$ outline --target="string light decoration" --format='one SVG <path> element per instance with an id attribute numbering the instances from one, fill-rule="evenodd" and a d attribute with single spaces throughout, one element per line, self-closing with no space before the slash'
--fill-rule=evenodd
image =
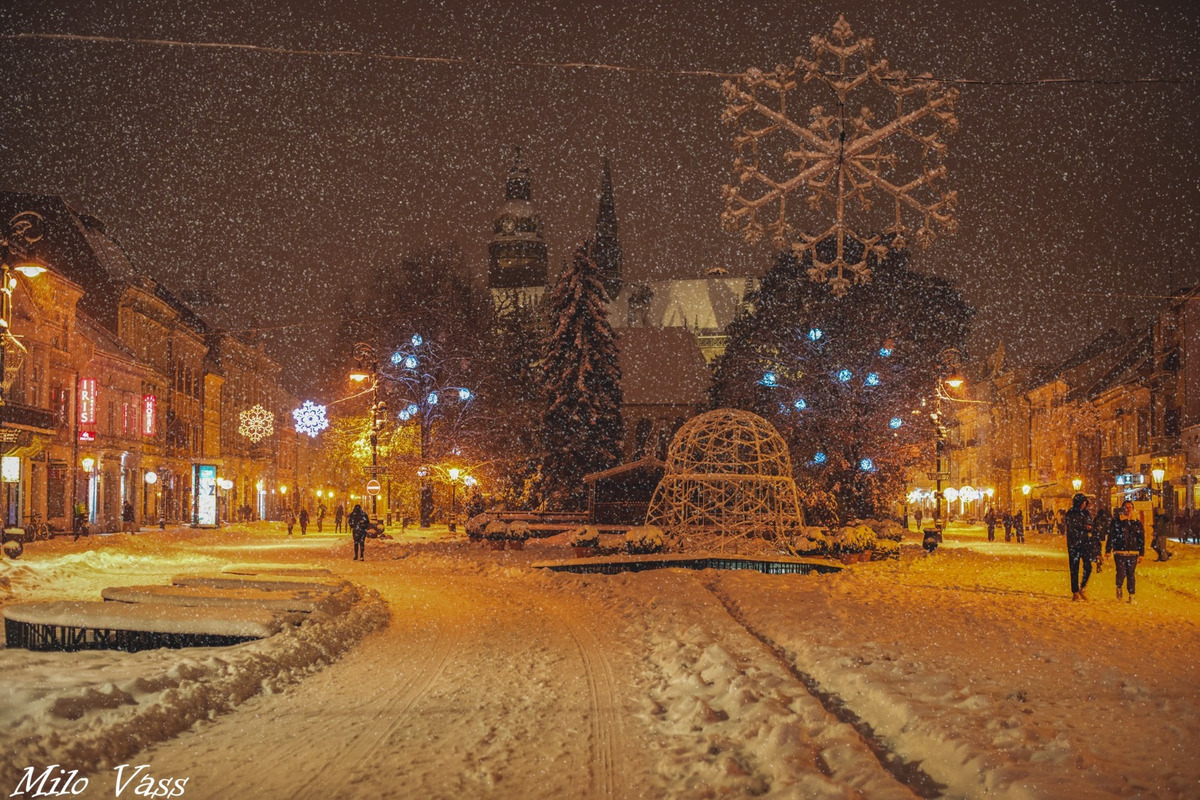
<path id="1" fill-rule="evenodd" d="M 292 411 L 295 424 L 295 430 L 299 433 L 306 434 L 314 438 L 329 427 L 329 423 L 326 413 L 326 406 L 316 404 L 311 401 L 304 401 L 300 407 Z"/>
<path id="2" fill-rule="evenodd" d="M 249 409 L 241 411 L 239 415 L 239 434 L 247 438 L 253 443 L 257 443 L 263 439 L 272 435 L 274 431 L 274 415 L 259 403 Z"/>
<path id="3" fill-rule="evenodd" d="M 844 17 L 840 15 L 831 38 L 812 36 L 812 58 L 797 57 L 791 67 L 780 65 L 768 73 L 754 67 L 723 83 L 727 105 L 721 119 L 736 128 L 734 169 L 739 183 L 723 187 L 722 225 L 754 245 L 768 237 L 776 248 L 811 257 L 810 280 L 828 284 L 834 295 L 841 298 L 852 284 L 870 281 L 869 258 L 884 258 L 890 248 L 904 249 L 910 236 L 924 248 L 940 234 L 954 233 L 957 192 L 944 189 L 946 137 L 958 129 L 954 109 L 958 90 L 927 75 L 912 77 L 874 56 L 874 40 L 856 37 Z M 788 95 L 804 83 L 827 88 L 831 105 L 808 105 Z M 868 215 L 878 199 L 890 203 L 893 214 Z M 792 119 L 793 110 L 808 112 L 808 122 Z M 788 168 L 793 172 L 779 179 L 769 173 Z M 874 87 L 884 90 L 880 96 L 862 97 Z M 806 207 L 811 216 L 798 220 Z"/>

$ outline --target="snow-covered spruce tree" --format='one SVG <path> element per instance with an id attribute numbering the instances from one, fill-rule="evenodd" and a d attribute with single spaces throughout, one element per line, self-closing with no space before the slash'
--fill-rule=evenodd
<path id="1" fill-rule="evenodd" d="M 788 443 L 806 511 L 814 523 L 891 514 L 902 495 L 909 470 L 932 469 L 934 434 L 929 415 L 943 349 L 964 347 L 972 312 L 956 289 L 943 280 L 909 270 L 905 252 L 893 252 L 873 265 L 873 281 L 852 287 L 843 298 L 836 298 L 825 286 L 809 280 L 805 263 L 783 253 L 749 299 L 748 308 L 731 324 L 726 352 L 716 363 L 712 395 L 713 405 L 751 410 L 772 421 Z"/>
<path id="2" fill-rule="evenodd" d="M 580 244 L 553 288 L 548 311 L 549 330 L 542 344 L 542 360 L 544 409 L 541 419 L 541 440 L 545 499 L 560 508 L 581 508 L 585 498 L 584 475 L 616 465 L 624 433 L 621 412 L 622 397 L 615 336 L 608 320 L 607 298 L 598 269 L 590 253 L 590 241 Z"/>

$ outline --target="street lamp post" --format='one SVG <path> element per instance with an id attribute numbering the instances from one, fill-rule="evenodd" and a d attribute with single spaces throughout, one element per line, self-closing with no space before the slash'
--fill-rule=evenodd
<path id="1" fill-rule="evenodd" d="M 460 473 L 459 467 L 452 467 L 447 470 L 450 481 L 451 490 L 450 509 L 450 517 L 448 523 L 448 529 L 451 533 L 456 531 L 455 508 L 455 502 L 456 486 Z"/>
<path id="2" fill-rule="evenodd" d="M 944 495 L 942 486 L 944 477 L 948 477 L 949 471 L 946 457 L 948 433 L 943 414 L 943 400 L 953 400 L 946 392 L 945 387 L 956 390 L 962 387 L 964 380 L 959 372 L 960 352 L 954 348 L 946 348 L 939 355 L 940 364 L 937 384 L 935 388 L 935 504 L 935 525 L 939 531 L 946 527 L 944 507 Z"/>

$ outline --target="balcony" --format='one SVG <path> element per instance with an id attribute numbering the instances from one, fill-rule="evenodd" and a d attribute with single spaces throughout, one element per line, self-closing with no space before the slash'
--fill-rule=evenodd
<path id="1" fill-rule="evenodd" d="M 48 435 L 53 435 L 55 431 L 53 417 L 50 410 L 13 403 L 0 405 L 0 441 L 13 441 L 16 431 L 28 431 Z"/>
<path id="2" fill-rule="evenodd" d="M 1129 458 L 1123 454 L 1103 457 L 1100 461 L 1100 467 L 1102 471 L 1110 473 L 1124 473 L 1130 471 Z"/>

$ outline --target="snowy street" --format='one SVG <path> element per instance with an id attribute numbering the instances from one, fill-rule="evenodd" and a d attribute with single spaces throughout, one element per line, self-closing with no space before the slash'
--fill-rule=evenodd
<path id="1" fill-rule="evenodd" d="M 775 797 L 983 797 L 1189 797 L 1200 781 L 1190 745 L 1199 739 L 1196 656 L 1200 562 L 1196 548 L 1178 544 L 1170 564 L 1143 563 L 1133 607 L 1114 600 L 1111 565 L 1092 581 L 1089 603 L 1070 603 L 1061 542 L 1031 535 L 1028 545 L 987 544 L 976 529 L 953 530 L 941 552 L 927 558 L 909 541 L 900 561 L 856 565 L 835 576 L 765 576 L 758 573 L 668 570 L 616 576 L 552 574 L 528 568 L 536 560 L 570 557 L 556 540 L 533 543 L 522 553 L 495 553 L 461 541 L 371 542 L 366 563 L 351 562 L 346 538 L 327 535 L 290 540 L 266 528 L 218 533 L 181 531 L 47 544 L 2 567 L 9 601 L 96 597 L 104 585 L 163 582 L 172 574 L 236 563 L 324 566 L 383 598 L 389 620 L 360 613 L 363 637 L 318 671 L 302 660 L 278 659 L 280 675 L 237 655 L 267 642 L 202 650 L 69 654 L 5 651 L 4 781 L 12 784 L 26 766 L 56 763 L 92 773 L 88 796 L 112 796 L 118 763 L 147 764 L 154 777 L 188 778 L 187 797 L 665 797 L 759 794 Z M 210 679 L 201 667 L 215 657 L 229 674 L 259 672 L 254 686 L 205 700 L 217 712 L 173 737 L 190 707 L 177 699 Z M 161 735 L 142 730 L 142 741 L 164 740 L 128 757 L 74 744 L 121 728 L 124 716 L 157 703 Z M 184 676 L 165 691 L 146 684 L 163 669 Z M 23 746 L 39 736 L 39 752 Z"/>

